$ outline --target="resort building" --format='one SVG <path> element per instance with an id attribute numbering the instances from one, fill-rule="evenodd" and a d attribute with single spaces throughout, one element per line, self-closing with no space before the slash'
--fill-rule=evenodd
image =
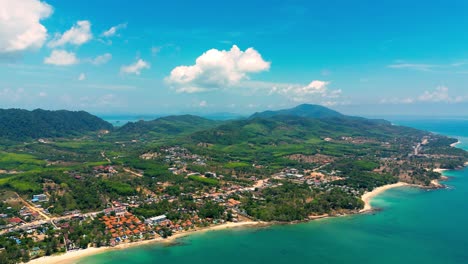
<path id="1" fill-rule="evenodd" d="M 157 225 L 166 220 L 167 220 L 167 219 L 166 215 L 159 215 L 161 216 L 157 216 L 150 218 L 146 219 L 145 222 L 146 224 Z"/>

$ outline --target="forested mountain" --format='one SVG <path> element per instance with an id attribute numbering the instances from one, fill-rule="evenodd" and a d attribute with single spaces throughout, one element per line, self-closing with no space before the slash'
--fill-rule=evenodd
<path id="1" fill-rule="evenodd" d="M 266 111 L 253 114 L 250 118 L 267 118 L 277 116 L 288 115 L 311 118 L 326 118 L 339 117 L 343 117 L 344 115 L 336 111 L 330 109 L 326 107 L 318 105 L 306 104 L 302 104 L 290 109 L 286 109 L 275 111 Z"/>
<path id="2" fill-rule="evenodd" d="M 169 116 L 160 118 L 150 121 L 145 121 L 131 122 L 126 124 L 117 130 L 122 135 L 140 135 L 138 136 L 153 135 L 155 136 L 160 135 L 167 135 L 171 136 L 190 133 L 214 127 L 222 122 L 208 119 L 192 115 L 181 115 L 177 116 Z"/>
<path id="3" fill-rule="evenodd" d="M 11 140 L 22 140 L 30 138 L 35 139 L 43 137 L 61 137 L 73 135 L 77 135 L 81 133 L 100 130 L 102 129 L 111 130 L 113 125 L 95 116 L 83 111 L 68 111 L 64 110 L 56 111 L 50 111 L 38 109 L 32 111 L 17 109 L 0 109 L 0 138 L 5 138 Z"/>
<path id="4" fill-rule="evenodd" d="M 374 120 L 357 117 L 346 116 L 327 108 L 308 105 L 287 110 L 256 114 L 250 118 L 245 120 L 232 121 L 211 129 L 194 133 L 191 137 L 192 140 L 209 143 L 227 145 L 245 142 L 253 144 L 294 144 L 327 138 L 339 139 L 341 137 L 363 137 L 372 138 L 378 140 L 385 140 L 392 137 L 419 134 L 419 136 L 423 135 L 422 131 L 406 127 L 394 126 L 388 121 L 380 120 Z M 310 109 L 310 112 L 303 109 Z M 319 115 L 321 118 L 314 117 Z"/>

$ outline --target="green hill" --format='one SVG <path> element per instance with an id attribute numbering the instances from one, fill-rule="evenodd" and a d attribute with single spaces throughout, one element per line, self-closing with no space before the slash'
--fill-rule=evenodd
<path id="1" fill-rule="evenodd" d="M 182 134 L 187 134 L 206 129 L 214 127 L 222 122 L 216 121 L 192 115 L 181 115 L 177 116 L 169 116 L 160 118 L 150 121 L 129 122 L 117 130 L 120 135 L 131 135 L 148 136 L 152 135 L 157 136 L 174 136 Z"/>
<path id="2" fill-rule="evenodd" d="M 266 111 L 258 113 L 253 114 L 250 118 L 267 118 L 271 117 L 284 115 L 304 117 L 311 118 L 326 118 L 339 117 L 343 117 L 344 115 L 338 112 L 325 107 L 324 106 L 308 104 L 302 104 L 290 109 L 286 109 L 275 111 Z"/>
<path id="3" fill-rule="evenodd" d="M 38 109 L 32 111 L 17 109 L 0 109 L 0 138 L 12 140 L 22 140 L 30 138 L 35 139 L 43 137 L 61 137 L 73 135 L 77 135 L 82 133 L 104 129 L 109 130 L 113 129 L 112 125 L 101 119 L 84 111 L 68 111 L 64 110 L 54 111 L 50 111 Z"/>
<path id="4" fill-rule="evenodd" d="M 190 136 L 192 140 L 215 144 L 229 145 L 245 142 L 256 145 L 269 144 L 295 144 L 314 141 L 320 141 L 326 138 L 338 139 L 342 137 L 362 137 L 371 138 L 377 140 L 385 140 L 393 137 L 418 134 L 422 135 L 422 131 L 406 127 L 394 126 L 389 122 L 384 120 L 374 120 L 357 117 L 349 117 L 323 107 L 315 108 L 314 105 L 311 109 L 308 104 L 288 110 L 283 110 L 275 112 L 266 112 L 254 115 L 248 119 L 244 120 L 232 121 L 206 131 L 200 131 Z M 309 113 L 306 109 L 312 110 Z M 316 117 L 321 115 L 321 119 Z"/>

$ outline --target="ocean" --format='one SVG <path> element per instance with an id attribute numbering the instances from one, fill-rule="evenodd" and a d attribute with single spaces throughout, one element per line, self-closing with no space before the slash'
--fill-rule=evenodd
<path id="1" fill-rule="evenodd" d="M 177 240 L 172 244 L 152 244 L 122 250 L 110 251 L 83 259 L 79 262 L 88 264 L 127 263 L 213 264 L 250 263 L 288 264 L 295 263 L 420 263 L 430 264 L 434 263 L 468 263 L 468 169 L 456 171 L 449 171 L 444 174 L 451 178 L 446 183 L 450 188 L 438 190 L 423 190 L 411 187 L 404 187 L 387 191 L 374 199 L 371 204 L 380 210 L 371 214 L 346 216 L 337 218 L 323 219 L 296 225 L 281 225 L 259 228 L 247 228 L 197 233 Z M 391 120 L 396 124 L 406 125 L 459 138 L 462 143 L 457 146 L 468 150 L 468 120 L 445 120 Z"/>

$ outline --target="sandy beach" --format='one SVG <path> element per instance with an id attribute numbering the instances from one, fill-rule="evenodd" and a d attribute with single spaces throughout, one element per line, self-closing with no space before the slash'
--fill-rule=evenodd
<path id="1" fill-rule="evenodd" d="M 446 169 L 436 168 L 438 169 L 433 169 L 434 172 L 443 173 L 445 171 L 447 171 L 447 169 Z"/>
<path id="2" fill-rule="evenodd" d="M 264 226 L 268 223 L 251 221 L 249 222 L 227 223 L 213 226 L 205 228 L 196 229 L 188 231 L 175 234 L 167 239 L 159 238 L 131 243 L 126 243 L 118 245 L 114 247 L 104 247 L 96 248 L 92 247 L 82 250 L 71 251 L 60 255 L 56 255 L 43 257 L 33 260 L 27 263 L 36 264 L 71 264 L 78 263 L 79 260 L 85 257 L 98 254 L 107 251 L 115 250 L 119 250 L 142 245 L 156 243 L 170 243 L 179 238 L 187 236 L 192 234 L 197 233 L 216 230 L 221 230 L 233 228 L 252 226 Z"/>
<path id="3" fill-rule="evenodd" d="M 359 212 L 367 212 L 372 210 L 372 207 L 370 203 L 373 198 L 382 193 L 390 189 L 405 186 L 410 186 L 410 184 L 402 182 L 398 182 L 398 183 L 386 185 L 379 187 L 375 188 L 373 191 L 364 193 L 361 198 L 364 202 L 365 203 L 364 208 Z"/>
<path id="4" fill-rule="evenodd" d="M 269 225 L 270 223 L 253 221 L 245 221 L 247 222 L 228 223 L 202 228 L 192 230 L 178 233 L 168 238 L 164 239 L 159 237 L 154 239 L 130 243 L 121 244 L 114 247 L 104 247 L 96 248 L 92 247 L 82 250 L 71 251 L 60 255 L 48 256 L 35 259 L 27 263 L 38 264 L 75 264 L 82 258 L 113 250 L 118 250 L 154 243 L 171 243 L 177 239 L 196 233 L 242 227 L 263 226 Z M 374 197 L 390 189 L 405 186 L 413 186 L 410 184 L 402 182 L 396 182 L 398 183 L 381 186 L 374 189 L 373 191 L 364 193 L 361 197 L 365 204 L 363 209 L 358 212 L 362 213 L 372 211 L 372 207 L 370 203 Z M 321 215 L 319 216 L 311 217 L 310 220 L 328 218 L 328 215 Z M 442 173 L 448 169 L 434 169 L 435 172 Z M 442 185 L 436 180 L 430 182 L 435 186 Z M 446 180 L 448 177 L 442 176 L 441 180 Z"/>
<path id="5" fill-rule="evenodd" d="M 457 147 L 455 146 L 461 143 L 459 140 L 456 142 L 451 144 L 450 146 L 453 147 Z"/>

